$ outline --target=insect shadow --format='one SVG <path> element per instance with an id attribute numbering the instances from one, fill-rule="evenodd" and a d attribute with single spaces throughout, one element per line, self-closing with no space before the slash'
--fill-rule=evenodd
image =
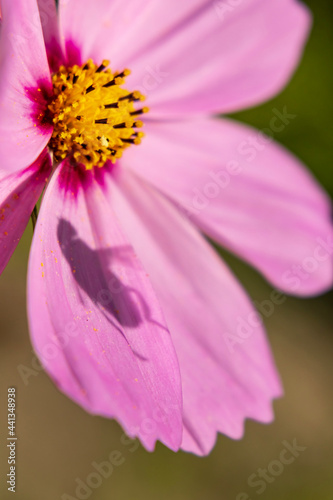
<path id="1" fill-rule="evenodd" d="M 73 277 L 79 286 L 89 297 L 109 322 L 125 337 L 123 328 L 135 328 L 145 321 L 152 323 L 165 330 L 167 329 L 152 318 L 150 310 L 145 300 L 140 292 L 134 288 L 124 284 L 120 279 L 110 268 L 110 263 L 122 264 L 123 268 L 129 270 L 131 274 L 136 274 L 132 264 L 133 250 L 130 246 L 121 246 L 109 248 L 92 249 L 79 237 L 75 229 L 70 222 L 64 219 L 60 219 L 57 228 L 57 236 L 61 250 L 71 269 Z"/>

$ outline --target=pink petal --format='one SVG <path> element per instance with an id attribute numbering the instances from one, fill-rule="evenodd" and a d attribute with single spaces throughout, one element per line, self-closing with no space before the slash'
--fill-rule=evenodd
<path id="1" fill-rule="evenodd" d="M 49 155 L 44 151 L 33 165 L 21 172 L 4 175 L 0 178 L 0 273 L 2 273 L 15 249 L 24 231 L 34 208 L 41 194 L 43 188 L 51 171 L 51 161 Z"/>
<path id="2" fill-rule="evenodd" d="M 41 25 L 36 0 L 2 0 L 1 6 L 2 12 L 2 21 L 0 35 L 0 160 L 1 170 L 16 171 L 24 168 L 35 161 L 47 144 L 52 133 L 52 127 L 40 116 L 45 112 L 52 90 L 49 68 L 47 61 Z"/>
<path id="3" fill-rule="evenodd" d="M 117 65 L 125 64 L 125 59 L 121 57 L 117 46 L 121 40 L 129 35 L 132 40 L 136 32 L 135 25 L 139 18 L 144 17 L 146 12 L 150 7 L 148 2 L 132 0 L 127 1 L 119 0 L 98 0 L 98 2 L 92 2 L 88 0 L 72 0 L 59 3 L 59 18 L 61 34 L 66 44 L 68 61 L 80 64 L 91 58 L 98 64 L 104 59 L 112 59 L 112 68 L 118 69 Z"/>
<path id="4" fill-rule="evenodd" d="M 191 4 L 185 1 L 177 3 L 177 9 L 170 7 L 172 3 L 167 3 L 147 1 L 129 0 L 125 2 L 121 0 L 100 0 L 96 2 L 91 2 L 87 0 L 72 0 L 60 3 L 59 10 L 60 26 L 63 37 L 67 42 L 68 53 L 70 57 L 72 47 L 78 47 L 81 55 L 80 62 L 92 58 L 97 62 L 102 60 L 111 58 L 113 68 L 118 69 L 132 59 L 134 51 L 144 51 L 147 47 L 151 48 L 152 43 L 161 36 L 161 31 L 165 36 L 172 35 L 172 30 L 181 20 L 185 20 L 197 11 L 206 8 L 203 0 L 192 0 Z"/>
<path id="5" fill-rule="evenodd" d="M 81 48 L 83 60 L 91 57 L 97 61 L 105 58 L 111 59 L 113 68 L 119 70 L 126 66 L 133 71 L 126 84 L 130 88 L 136 88 L 149 97 L 150 114 L 175 114 L 205 112 L 230 112 L 254 105 L 270 98 L 284 87 L 298 63 L 309 30 L 310 18 L 308 11 L 302 4 L 293 0 L 245 0 L 230 7 L 230 3 L 210 0 L 171 0 L 167 2 L 140 2 L 133 0 L 125 3 L 118 0 L 93 2 L 82 0 L 71 0 L 60 9 L 64 37 Z"/>
<path id="6" fill-rule="evenodd" d="M 297 295 L 309 295 L 322 292 L 332 287 L 333 275 L 332 267 L 333 239 L 330 201 L 322 189 L 299 161 L 260 132 L 228 120 L 205 120 L 147 125 L 145 138 L 141 146 L 133 151 L 129 149 L 124 158 L 126 165 L 134 167 L 137 172 L 182 205 L 196 224 L 210 236 L 254 265 L 278 288 Z M 275 116 L 271 122 L 272 130 L 287 126 Z"/>
<path id="7" fill-rule="evenodd" d="M 41 22 L 43 30 L 44 38 L 49 64 L 52 71 L 56 72 L 61 64 L 64 64 L 65 61 L 62 50 L 60 36 L 57 10 L 55 0 L 37 0 Z"/>
<path id="8" fill-rule="evenodd" d="M 280 385 L 260 321 L 241 287 L 225 265 L 190 223 L 163 197 L 128 172 L 118 179 L 119 192 L 113 188 L 113 200 L 116 212 L 149 274 L 165 314 L 179 359 L 182 378 L 184 414 L 183 418 L 184 428 L 183 449 L 199 454 L 207 454 L 214 445 L 217 431 L 222 432 L 233 438 L 240 438 L 243 433 L 244 419 L 248 417 L 267 423 L 273 418 L 271 400 L 281 394 Z"/>
<path id="9" fill-rule="evenodd" d="M 157 438 L 174 450 L 179 448 L 182 434 L 181 415 L 181 385 L 177 358 L 158 303 L 147 276 L 132 248 L 123 234 L 103 190 L 91 174 L 81 175 L 72 165 L 64 163 L 54 174 L 44 196 L 31 250 L 28 275 L 28 312 L 33 345 L 47 371 L 61 390 L 90 413 L 117 418 L 130 436 L 138 436 L 148 450 L 152 450 Z"/>

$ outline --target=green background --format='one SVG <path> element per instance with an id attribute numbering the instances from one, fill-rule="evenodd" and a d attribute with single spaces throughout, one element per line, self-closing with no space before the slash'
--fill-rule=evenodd
<path id="1" fill-rule="evenodd" d="M 285 397 L 275 403 L 276 421 L 267 426 L 247 421 L 245 439 L 235 442 L 221 435 L 210 457 L 201 458 L 181 452 L 175 454 L 159 444 L 152 455 L 140 447 L 133 452 L 121 442 L 122 431 L 116 422 L 89 415 L 59 392 L 47 376 L 42 372 L 30 378 L 26 387 L 16 369 L 21 364 L 30 367 L 33 359 L 25 314 L 25 285 L 27 261 L 32 232 L 30 224 L 15 254 L 0 280 L 1 376 L 1 444 L 0 448 L 1 498 L 12 498 L 6 491 L 4 474 L 7 470 L 5 441 L 6 425 L 5 401 L 8 385 L 17 387 L 18 478 L 16 500 L 57 500 L 64 492 L 74 496 L 76 477 L 84 480 L 93 471 L 92 462 L 106 461 L 111 450 L 119 450 L 125 459 L 89 498 L 96 500 L 158 499 L 193 500 L 240 500 L 239 494 L 244 491 L 251 499 L 274 500 L 331 500 L 333 496 L 333 412 L 332 389 L 333 375 L 332 292 L 321 297 L 303 300 L 289 297 L 265 323 L 284 384 Z M 301 64 L 291 83 L 279 96 L 262 106 L 233 116 L 262 130 L 270 122 L 273 108 L 282 109 L 285 104 L 289 112 L 298 115 L 276 138 L 306 163 L 329 193 L 333 195 L 332 156 L 332 100 L 333 78 L 331 56 L 333 32 L 333 9 L 330 0 L 307 0 L 314 14 L 314 27 Z M 278 458 L 285 440 L 291 442 L 295 439 L 306 449 L 259 495 L 247 483 L 249 476 Z M 254 300 L 261 302 L 269 296 L 271 288 L 256 272 L 230 255 L 223 254 Z"/>

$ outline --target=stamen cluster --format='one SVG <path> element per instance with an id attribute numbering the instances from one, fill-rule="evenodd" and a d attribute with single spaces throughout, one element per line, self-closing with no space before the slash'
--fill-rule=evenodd
<path id="1" fill-rule="evenodd" d="M 114 162 L 121 157 L 124 150 L 132 144 L 140 144 L 143 133 L 136 130 L 144 124 L 136 118 L 143 113 L 147 112 L 148 108 L 135 109 L 134 103 L 146 99 L 139 91 L 129 92 L 121 87 L 130 71 L 126 69 L 120 73 L 113 73 L 107 67 L 110 61 L 104 60 L 100 66 L 95 65 L 91 59 L 88 62 L 80 67 L 76 65 L 69 68 L 61 66 L 56 74 L 52 77 L 54 93 L 54 99 L 48 107 L 53 117 L 54 130 L 49 145 L 53 152 L 55 160 L 60 162 L 70 155 L 78 162 L 84 164 L 87 169 L 91 169 L 95 166 L 102 167 L 108 159 Z"/>

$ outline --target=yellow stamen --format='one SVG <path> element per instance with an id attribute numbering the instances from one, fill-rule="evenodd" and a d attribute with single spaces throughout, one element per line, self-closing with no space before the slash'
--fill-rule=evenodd
<path id="1" fill-rule="evenodd" d="M 104 60 L 100 66 L 95 65 L 91 59 L 85 65 L 69 67 L 61 66 L 56 74 L 52 77 L 54 93 L 54 99 L 48 107 L 52 114 L 54 129 L 49 145 L 53 152 L 56 161 L 61 161 L 70 155 L 79 163 L 84 164 L 86 169 L 91 169 L 95 166 L 102 167 L 107 160 L 114 162 L 122 156 L 123 150 L 133 144 L 140 144 L 144 134 L 135 129 L 142 127 L 143 122 L 137 119 L 138 115 L 149 112 L 147 106 L 137 110 L 134 106 L 134 101 L 142 101 L 146 98 L 138 91 L 130 92 L 120 87 L 131 72 L 127 69 L 119 73 L 113 73 L 107 67 L 110 61 Z"/>

